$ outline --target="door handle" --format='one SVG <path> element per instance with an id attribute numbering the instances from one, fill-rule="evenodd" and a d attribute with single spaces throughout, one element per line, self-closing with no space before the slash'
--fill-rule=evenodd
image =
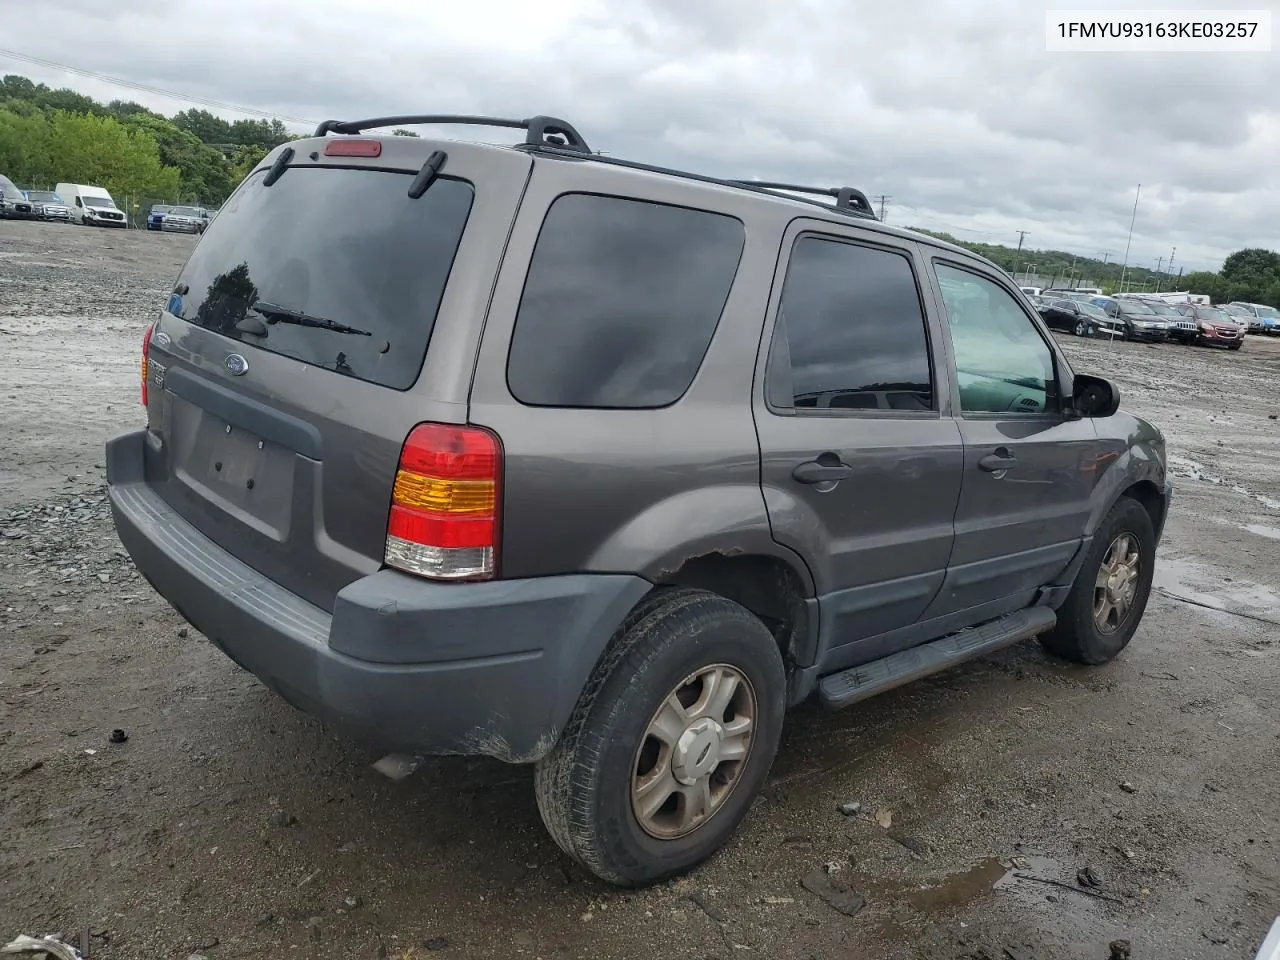
<path id="1" fill-rule="evenodd" d="M 834 458 L 824 462 L 823 458 L 802 463 L 795 467 L 792 473 L 793 479 L 799 482 L 807 484 L 815 484 L 837 482 L 846 479 L 852 475 L 853 471 L 852 467 Z"/>
<path id="2" fill-rule="evenodd" d="M 979 459 L 978 466 L 985 471 L 994 473 L 1003 471 L 1014 467 L 1017 463 L 1016 459 L 1007 448 L 999 447 L 991 454 Z"/>

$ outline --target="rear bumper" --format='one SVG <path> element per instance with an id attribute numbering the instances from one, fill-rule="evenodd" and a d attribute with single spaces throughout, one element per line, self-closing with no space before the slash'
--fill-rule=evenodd
<path id="1" fill-rule="evenodd" d="M 419 754 L 484 754 L 511 762 L 533 762 L 545 754 L 555 742 L 607 642 L 634 603 L 651 588 L 642 577 L 592 574 L 467 584 L 436 584 L 385 569 L 351 583 L 337 595 L 332 615 L 284 589 L 211 541 L 169 507 L 145 481 L 146 432 L 137 430 L 107 443 L 108 492 L 117 533 L 142 574 L 198 631 L 293 705 L 380 749 Z"/>

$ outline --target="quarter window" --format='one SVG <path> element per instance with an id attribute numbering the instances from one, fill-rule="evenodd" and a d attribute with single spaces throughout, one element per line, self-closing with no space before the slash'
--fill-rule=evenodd
<path id="1" fill-rule="evenodd" d="M 537 240 L 515 324 L 507 369 L 508 384 L 514 398 L 528 405 L 601 408 L 658 408 L 675 402 L 688 390 L 706 354 L 734 280 L 745 241 L 744 225 L 734 218 L 705 211 L 622 198 L 568 193 L 552 203 Z"/>

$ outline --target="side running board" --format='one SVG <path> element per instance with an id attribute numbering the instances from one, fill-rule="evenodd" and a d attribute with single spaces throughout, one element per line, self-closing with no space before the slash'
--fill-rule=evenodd
<path id="1" fill-rule="evenodd" d="M 833 709 L 844 707 L 927 675 L 935 673 L 1044 632 L 1056 624 L 1056 613 L 1048 607 L 1032 607 L 940 638 L 934 641 L 824 677 L 819 684 L 819 696 L 824 705 Z"/>

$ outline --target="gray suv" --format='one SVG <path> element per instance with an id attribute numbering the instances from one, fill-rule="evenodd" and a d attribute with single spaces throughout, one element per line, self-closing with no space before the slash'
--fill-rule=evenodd
<path id="1" fill-rule="evenodd" d="M 146 578 L 195 628 L 288 701 L 382 750 L 415 755 L 471 754 L 536 765 L 536 800 L 551 837 L 590 872 L 619 885 L 643 885 L 692 869 L 729 839 L 767 778 L 787 709 L 813 698 L 834 709 L 1033 636 L 1065 659 L 1101 665 L 1124 649 L 1144 612 L 1170 495 L 1161 432 L 1124 412 L 1107 380 L 1074 373 L 1035 311 L 1000 268 L 958 247 L 877 222 L 862 192 L 714 179 L 594 154 L 570 124 L 550 118 L 393 117 L 323 124 L 314 137 L 277 147 L 234 193 L 184 266 L 165 309 L 143 336 L 142 398 L 148 425 L 107 444 L 110 500 L 119 537 Z M 368 129 L 425 123 L 481 123 L 527 131 L 514 147 L 365 134 Z"/>

